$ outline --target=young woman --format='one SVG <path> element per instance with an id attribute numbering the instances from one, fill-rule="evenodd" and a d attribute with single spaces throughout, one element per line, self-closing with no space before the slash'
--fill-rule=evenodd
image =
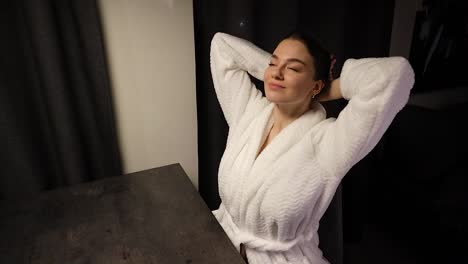
<path id="1" fill-rule="evenodd" d="M 333 63 L 328 52 L 313 38 L 304 33 L 297 32 L 281 41 L 271 55 L 245 40 L 218 32 L 211 42 L 211 70 L 216 93 L 229 127 L 229 131 L 226 148 L 219 167 L 218 181 L 221 204 L 213 213 L 235 246 L 249 264 L 286 263 L 318 264 L 328 263 L 318 246 L 319 240 L 317 233 L 320 219 L 328 207 L 341 180 L 348 170 L 372 150 L 397 114 L 407 102 L 414 80 L 413 70 L 406 59 L 400 57 L 355 59 L 349 59 L 345 62 L 339 79 L 331 81 L 329 73 Z M 350 101 L 337 118 L 326 118 L 326 112 L 319 102 L 343 97 Z M 266 97 L 251 82 L 248 73 L 264 82 Z"/>

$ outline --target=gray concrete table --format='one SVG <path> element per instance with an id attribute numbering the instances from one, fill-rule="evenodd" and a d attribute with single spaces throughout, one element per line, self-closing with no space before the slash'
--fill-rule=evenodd
<path id="1" fill-rule="evenodd" d="M 245 263 L 197 192 L 180 165 L 176 164 L 78 185 L 68 188 L 45 192 L 31 198 L 0 201 L 0 264 L 18 263 L 77 264 L 162 263 L 172 264 L 203 263 Z"/>

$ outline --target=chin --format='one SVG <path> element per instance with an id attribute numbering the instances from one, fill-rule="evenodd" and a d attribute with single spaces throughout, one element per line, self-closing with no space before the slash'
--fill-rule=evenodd
<path id="1" fill-rule="evenodd" d="M 270 102 L 279 103 L 283 103 L 286 101 L 287 101 L 284 94 L 280 92 L 276 91 L 271 91 L 267 88 L 265 91 L 265 96 Z"/>
<path id="2" fill-rule="evenodd" d="M 287 103 L 287 101 L 282 98 L 278 98 L 278 96 L 268 96 L 267 94 L 266 98 L 269 99 L 267 100 L 273 103 L 279 104 L 282 103 Z"/>
<path id="3" fill-rule="evenodd" d="M 270 102 L 274 102 L 274 104 L 277 100 L 277 96 L 273 96 L 267 92 L 266 92 L 265 96 Z"/>

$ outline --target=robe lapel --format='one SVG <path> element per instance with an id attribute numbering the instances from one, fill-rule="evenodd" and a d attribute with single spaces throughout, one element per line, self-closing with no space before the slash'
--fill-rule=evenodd
<path id="1" fill-rule="evenodd" d="M 219 184 L 221 197 L 234 221 L 238 220 L 239 205 L 239 198 L 242 194 L 243 185 L 245 184 L 245 179 L 249 173 L 256 154 L 254 149 L 259 143 L 271 112 L 274 105 L 270 103 L 263 108 L 261 112 L 251 118 L 241 119 L 240 123 L 234 127 L 230 133 L 225 152 L 221 161 L 219 169 Z"/>
<path id="2" fill-rule="evenodd" d="M 240 202 L 246 190 L 246 185 L 249 185 L 248 177 L 254 163 L 259 146 L 265 133 L 268 128 L 269 122 L 271 119 L 271 114 L 275 104 L 270 103 L 258 117 L 256 117 L 249 127 L 244 131 L 239 141 L 235 142 L 236 147 L 230 160 L 231 168 L 236 162 L 236 169 L 240 172 L 236 175 L 232 175 L 231 177 L 238 177 L 236 189 L 231 191 L 234 193 L 233 210 L 234 214 L 233 216 L 236 220 L 240 220 L 239 215 L 242 204 Z"/>
<path id="3" fill-rule="evenodd" d="M 272 116 L 272 108 L 268 114 L 268 118 L 262 121 L 263 130 L 259 132 L 260 137 L 255 139 L 252 145 L 255 150 L 253 153 L 252 164 L 248 173 L 243 177 L 246 182 L 242 187 L 242 194 L 237 202 L 242 209 L 238 218 L 243 222 L 248 208 L 248 203 L 260 189 L 261 185 L 267 181 L 271 171 L 279 161 L 282 155 L 299 142 L 317 124 L 326 118 L 326 112 L 321 104 L 317 103 L 312 108 L 282 130 L 265 148 L 255 160 L 256 151 L 260 148 L 262 132 L 265 134 Z"/>
<path id="4" fill-rule="evenodd" d="M 263 168 L 269 166 L 290 148 L 303 138 L 307 132 L 311 130 L 314 125 L 325 119 L 326 115 L 326 112 L 322 105 L 317 103 L 314 107 L 295 120 L 282 130 L 259 155 L 255 161 L 254 168 L 253 166 L 252 171 Z M 259 148 L 260 142 L 258 142 L 257 148 Z M 271 119 L 272 110 L 269 114 Z"/>
<path id="5" fill-rule="evenodd" d="M 247 155 L 241 158 L 249 160 L 249 164 L 253 163 L 256 153 L 254 149 L 259 145 L 271 115 L 274 105 L 270 103 L 263 110 L 257 117 L 252 120 L 245 120 L 234 129 L 233 133 L 230 137 L 233 139 L 229 141 L 227 146 L 225 156 L 222 161 L 220 165 L 220 170 L 231 170 L 235 160 L 239 158 L 240 153 L 245 147 L 248 150 L 244 150 Z M 252 151 L 254 156 L 252 160 Z"/>

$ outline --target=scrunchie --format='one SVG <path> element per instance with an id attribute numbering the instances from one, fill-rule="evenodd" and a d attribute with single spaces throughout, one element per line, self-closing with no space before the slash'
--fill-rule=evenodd
<path id="1" fill-rule="evenodd" d="M 333 69 L 336 63 L 336 58 L 334 54 L 331 54 L 330 56 L 331 62 L 329 72 L 329 78 L 330 82 L 333 81 Z"/>

